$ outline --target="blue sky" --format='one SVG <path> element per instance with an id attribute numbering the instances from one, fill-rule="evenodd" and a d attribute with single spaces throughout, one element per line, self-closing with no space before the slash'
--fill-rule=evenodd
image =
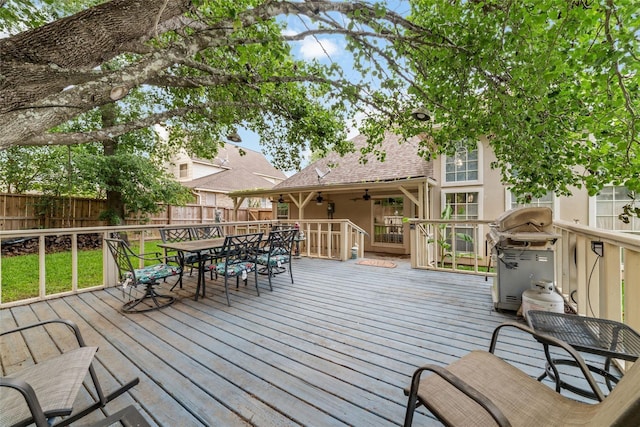
<path id="1" fill-rule="evenodd" d="M 292 45 L 292 53 L 298 59 L 306 61 L 311 61 L 316 60 L 324 64 L 329 64 L 332 62 L 341 64 L 346 71 L 353 68 L 349 66 L 352 62 L 350 53 L 345 53 L 345 42 L 343 37 L 326 35 L 314 38 L 308 37 L 300 42 L 294 42 Z M 288 17 L 286 21 L 287 25 L 285 33 L 292 34 L 296 34 L 304 31 L 315 25 L 308 20 L 296 16 L 294 17 Z M 262 152 L 260 144 L 260 137 L 255 133 L 239 127 L 238 132 L 242 139 L 241 146 L 256 151 Z M 388 8 L 405 17 L 410 11 L 410 7 L 408 1 L 397 0 L 388 2 Z M 356 131 L 352 130 L 348 133 L 348 137 L 352 137 L 357 135 Z M 310 153 L 304 153 L 305 157 L 309 157 Z M 306 166 L 306 162 L 303 161 L 302 167 Z M 354 75 L 354 79 L 359 78 Z"/>

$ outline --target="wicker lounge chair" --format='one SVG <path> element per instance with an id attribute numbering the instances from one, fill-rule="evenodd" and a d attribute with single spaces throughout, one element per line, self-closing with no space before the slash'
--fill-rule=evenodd
<path id="1" fill-rule="evenodd" d="M 411 426 L 415 407 L 422 404 L 444 424 L 450 426 L 538 426 L 640 426 L 640 363 L 636 363 L 622 378 L 618 384 L 605 399 L 580 355 L 564 342 L 548 336 L 538 334 L 526 327 L 515 323 L 507 323 L 498 327 L 494 332 L 489 352 L 474 351 L 446 367 L 428 365 L 420 368 L 414 373 L 410 388 L 404 391 L 409 396 L 404 426 Z M 507 326 L 517 328 L 528 332 L 538 339 L 562 348 L 573 357 L 595 394 L 604 400 L 594 404 L 580 402 L 561 395 L 553 389 L 531 377 L 493 354 L 500 329 Z M 426 371 L 434 373 L 421 378 L 421 374 Z"/>
<path id="2" fill-rule="evenodd" d="M 9 375 L 0 378 L 0 426 L 24 426 L 34 423 L 38 427 L 61 426 L 68 425 L 105 405 L 128 390 L 139 382 L 137 377 L 106 396 L 100 385 L 92 364 L 97 348 L 86 346 L 78 328 L 72 321 L 56 319 L 25 326 L 0 333 L 0 338 L 13 334 L 23 333 L 27 330 L 54 324 L 66 325 L 75 335 L 78 347 L 54 357 L 38 362 Z M 83 409 L 74 411 L 73 405 L 88 372 L 94 387 L 91 394 L 95 396 L 95 401 Z M 65 417 L 54 423 L 57 417 Z"/>

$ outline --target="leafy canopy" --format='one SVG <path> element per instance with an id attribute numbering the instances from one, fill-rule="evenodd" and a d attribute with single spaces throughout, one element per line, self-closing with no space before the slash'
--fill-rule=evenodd
<path id="1" fill-rule="evenodd" d="M 259 133 L 264 151 L 282 168 L 298 167 L 303 150 L 348 152 L 353 147 L 345 140 L 344 123 L 361 116 L 360 130 L 370 138 L 366 151 L 376 151 L 386 129 L 408 136 L 426 134 L 420 154 L 429 157 L 454 150 L 461 141 L 468 144 L 488 135 L 504 180 L 519 194 L 539 196 L 550 190 L 562 195 L 584 186 L 594 195 L 606 184 L 622 184 L 634 192 L 640 192 L 638 124 L 640 14 L 634 0 L 539 0 L 535 1 L 419 0 L 395 3 L 411 7 L 408 16 L 394 12 L 383 2 L 208 0 L 115 0 L 94 6 L 88 1 L 43 2 L 10 0 L 0 5 L 5 30 L 16 35 L 0 40 L 1 70 L 7 78 L 0 85 L 0 97 L 7 100 L 0 108 L 0 147 L 86 144 L 154 130 L 151 126 L 161 122 L 169 132 L 168 142 L 156 138 L 142 151 L 151 157 L 165 158 L 179 148 L 198 156 L 213 156 L 228 133 L 240 125 Z M 321 60 L 303 61 L 294 51 L 305 38 L 337 41 L 343 48 L 338 57 L 329 53 Z M 436 122 L 416 122 L 409 113 L 418 106 L 432 109 Z M 83 36 L 79 30 L 71 39 L 63 29 L 76 24 L 102 33 L 103 38 Z M 117 104 L 118 114 L 110 123 L 96 119 L 101 107 Z M 59 17 L 75 8 L 82 9 L 62 25 Z M 45 14 L 33 14 L 36 3 L 52 9 Z M 24 33 L 14 33 L 27 24 L 34 29 Z M 11 12 L 7 5 L 17 6 L 21 14 Z M 46 71 L 46 83 L 37 79 Z M 41 26 L 47 15 L 52 23 Z M 112 20 L 95 18 L 107 14 Z"/>

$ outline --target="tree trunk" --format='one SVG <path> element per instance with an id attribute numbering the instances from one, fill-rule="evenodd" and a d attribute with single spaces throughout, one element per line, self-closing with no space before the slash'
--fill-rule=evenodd
<path id="1" fill-rule="evenodd" d="M 125 207 L 123 198 L 120 189 L 119 178 L 117 175 L 117 169 L 107 180 L 108 189 L 106 192 L 106 206 L 109 217 L 109 225 L 118 225 L 124 223 L 125 213 Z M 100 108 L 103 126 L 112 126 L 115 122 L 117 115 L 116 107 L 112 103 L 104 106 Z M 104 156 L 113 156 L 117 153 L 118 145 L 118 136 L 103 143 Z M 115 171 L 111 167 L 110 170 Z"/>

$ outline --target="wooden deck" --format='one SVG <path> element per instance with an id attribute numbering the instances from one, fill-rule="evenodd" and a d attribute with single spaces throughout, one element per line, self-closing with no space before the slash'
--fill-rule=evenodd
<path id="1" fill-rule="evenodd" d="M 291 284 L 287 273 L 275 276 L 273 293 L 269 291 L 266 277 L 262 276 L 260 297 L 252 286 L 231 291 L 231 307 L 227 306 L 222 282 L 207 281 L 207 297 L 194 302 L 195 278 L 187 280 L 178 301 L 170 307 L 143 314 L 124 315 L 118 311 L 124 300 L 121 289 L 111 288 L 0 311 L 3 330 L 44 319 L 65 318 L 77 322 L 88 344 L 99 346 L 97 370 L 106 391 L 138 375 L 140 384 L 108 405 L 104 413 L 94 414 L 82 421 L 83 426 L 134 403 L 152 424 L 167 426 L 279 426 L 298 425 L 321 426 L 389 426 L 402 424 L 406 401 L 403 391 L 416 367 L 425 363 L 446 364 L 474 349 L 487 349 L 492 329 L 502 322 L 516 317 L 492 311 L 490 284 L 483 277 L 411 269 L 408 260 L 396 260 L 396 269 L 361 265 L 352 260 L 344 262 L 304 258 L 294 261 L 295 284 Z M 540 346 L 516 332 L 506 333 L 502 354 L 532 375 L 539 374 L 543 364 Z M 21 363 L 26 365 L 52 347 L 48 336 L 42 334 L 27 339 L 29 351 Z M 4 369 L 11 371 L 23 352 L 3 345 Z M 416 414 L 414 425 L 437 425 L 430 415 Z M 161 292 L 170 292 L 167 284 Z"/>

